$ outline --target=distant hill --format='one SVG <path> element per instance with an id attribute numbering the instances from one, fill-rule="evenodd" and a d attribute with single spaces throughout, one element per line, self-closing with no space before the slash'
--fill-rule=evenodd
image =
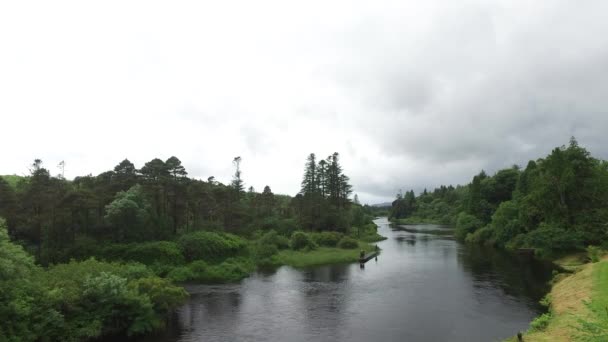
<path id="1" fill-rule="evenodd" d="M 2 177 L 11 187 L 16 188 L 17 184 L 20 180 L 24 178 L 25 177 L 14 175 L 1 175 L 0 177 Z"/>

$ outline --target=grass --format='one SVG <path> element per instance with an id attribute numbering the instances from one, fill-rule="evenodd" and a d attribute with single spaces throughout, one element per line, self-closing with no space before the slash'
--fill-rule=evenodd
<path id="1" fill-rule="evenodd" d="M 568 341 L 606 341 L 606 335 L 599 336 L 600 333 L 608 333 L 608 292 L 608 259 L 606 258 L 596 263 L 581 264 L 585 255 L 575 254 L 558 259 L 557 263 L 563 267 L 576 267 L 575 272 L 555 283 L 550 293 L 551 301 L 550 310 L 551 316 L 546 327 L 539 331 L 529 330 L 524 336 L 524 341 L 549 341 L 553 342 Z M 506 341 L 517 341 L 515 337 Z"/>
<path id="2" fill-rule="evenodd" d="M 309 251 L 305 251 L 283 250 L 273 257 L 278 265 L 287 265 L 298 268 L 338 263 L 349 263 L 359 261 L 359 254 L 360 250 L 364 250 L 367 252 L 373 251 L 376 246 L 369 244 L 360 242 L 358 249 L 346 249 L 322 247 Z"/>

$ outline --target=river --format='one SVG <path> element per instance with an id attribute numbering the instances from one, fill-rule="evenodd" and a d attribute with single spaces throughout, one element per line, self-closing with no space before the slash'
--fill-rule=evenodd
<path id="1" fill-rule="evenodd" d="M 146 341 L 162 342 L 227 341 L 459 341 L 499 341 L 527 328 L 529 322 L 543 310 L 537 302 L 548 291 L 547 282 L 551 277 L 551 266 L 523 256 L 513 255 L 493 249 L 461 244 L 454 240 L 449 227 L 429 225 L 390 226 L 386 218 L 376 219 L 380 233 L 389 239 L 378 243 L 383 251 L 376 261 L 370 260 L 363 269 L 357 264 L 330 265 L 302 270 L 284 266 L 271 273 L 257 273 L 237 284 L 212 286 L 208 285 L 187 286 L 192 298 L 176 312 L 166 332 L 160 336 L 148 337 Z"/>

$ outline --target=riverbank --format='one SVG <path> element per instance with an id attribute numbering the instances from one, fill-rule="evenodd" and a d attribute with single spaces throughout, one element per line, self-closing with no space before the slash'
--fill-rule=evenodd
<path id="1" fill-rule="evenodd" d="M 362 249 L 368 252 L 375 250 L 375 245 L 359 241 L 359 248 L 355 249 L 346 249 L 322 247 L 311 251 L 304 251 L 284 250 L 278 253 L 275 260 L 279 266 L 284 265 L 300 268 L 331 264 L 346 263 L 351 263 L 359 261 L 359 254 Z"/>
<path id="2" fill-rule="evenodd" d="M 329 231 L 319 232 L 295 232 L 289 239 L 274 232 L 270 231 L 252 240 L 245 240 L 232 236 L 224 236 L 224 240 L 234 239 L 232 246 L 241 246 L 233 250 L 229 258 L 215 259 L 215 263 L 204 257 L 207 253 L 201 253 L 201 249 L 211 240 L 219 240 L 217 234 L 204 233 L 205 239 L 200 241 L 189 248 L 181 247 L 185 250 L 193 250 L 190 254 L 200 254 L 199 258 L 186 264 L 176 265 L 165 265 L 159 268 L 159 275 L 164 276 L 177 283 L 234 283 L 248 277 L 254 272 L 259 269 L 277 268 L 281 266 L 289 266 L 300 268 L 331 264 L 358 262 L 360 251 L 370 252 L 376 249 L 374 242 L 381 241 L 387 238 L 377 233 L 377 226 L 372 223 L 353 230 L 350 234 Z"/>
<path id="3" fill-rule="evenodd" d="M 549 304 L 549 311 L 532 321 L 529 329 L 523 336 L 523 341 L 608 341 L 608 258 L 604 258 L 598 262 L 582 264 L 580 255 L 572 255 L 556 260 L 556 264 L 563 268 L 574 272 L 568 275 L 558 274 L 554 280 L 554 284 L 545 301 Z M 517 341 L 516 336 L 506 341 Z"/>

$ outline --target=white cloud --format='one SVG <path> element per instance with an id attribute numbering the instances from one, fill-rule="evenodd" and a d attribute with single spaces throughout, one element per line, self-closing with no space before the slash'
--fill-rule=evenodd
<path id="1" fill-rule="evenodd" d="M 51 170 L 61 159 L 67 162 L 67 177 L 109 170 L 126 156 L 139 166 L 155 157 L 179 156 L 193 177 L 231 179 L 233 156 L 243 156 L 243 177 L 258 190 L 268 183 L 275 192 L 294 194 L 298 190 L 305 156 L 312 151 L 323 157 L 337 150 L 342 154 L 344 167 L 362 201 L 388 201 L 398 189 L 433 187 L 443 183 L 464 183 L 482 167 L 490 171 L 541 156 L 574 135 L 596 155 L 607 158 L 605 128 L 607 124 L 608 25 L 604 19 L 608 4 L 603 1 L 501 1 L 346 1 L 290 3 L 283 1 L 165 2 L 7 2 L 0 4 L 0 115 L 2 156 L 0 174 L 27 172 L 27 165 L 35 158 L 41 158 Z"/>

